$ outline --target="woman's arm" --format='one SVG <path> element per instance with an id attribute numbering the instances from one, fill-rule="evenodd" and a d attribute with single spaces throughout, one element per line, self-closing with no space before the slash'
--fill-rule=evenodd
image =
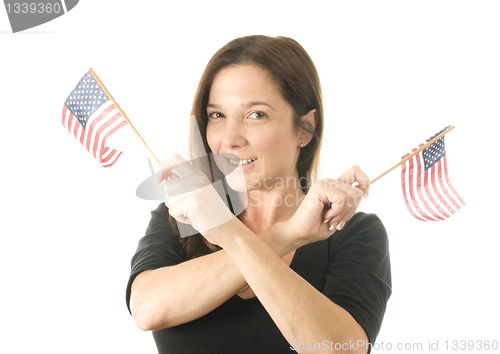
<path id="1" fill-rule="evenodd" d="M 353 215 L 363 195 L 367 193 L 369 186 L 369 179 L 359 168 L 353 167 L 338 180 L 322 179 L 313 185 L 293 216 L 281 225 L 280 232 L 275 235 L 268 244 L 254 234 L 240 222 L 233 220 L 202 234 L 210 241 L 222 247 L 234 261 L 243 276 L 286 339 L 293 347 L 293 343 L 333 343 L 334 347 L 325 352 L 330 352 L 337 346 L 341 348 L 340 352 L 367 353 L 368 336 L 359 323 L 345 310 L 337 305 L 282 262 L 276 252 L 268 245 L 293 245 L 293 250 L 309 243 L 326 239 L 331 236 L 335 227 L 342 228 Z M 357 188 L 350 185 L 357 181 L 365 182 L 363 186 Z M 331 205 L 326 212 L 325 205 Z"/>
<path id="2" fill-rule="evenodd" d="M 232 236 L 226 238 L 227 242 L 223 245 L 224 249 L 234 261 L 241 273 L 282 333 L 289 343 L 322 343 L 326 340 L 342 348 L 341 352 L 353 352 L 366 353 L 367 334 L 348 312 L 334 303 L 282 262 L 278 255 L 269 245 L 240 224 L 234 222 L 217 232 L 226 232 Z M 327 223 L 323 226 L 328 229 Z M 287 233 L 286 229 L 280 231 Z"/>
<path id="3" fill-rule="evenodd" d="M 146 329 L 164 328 L 186 322 L 202 316 L 225 301 L 245 285 L 244 278 L 288 341 L 302 343 L 320 342 L 326 339 L 342 345 L 355 341 L 367 341 L 367 336 L 363 329 L 349 314 L 318 291 L 281 261 L 280 257 L 304 244 L 315 242 L 330 236 L 335 225 L 341 227 L 352 217 L 363 194 L 369 186 L 369 180 L 362 174 L 365 185 L 358 189 L 350 186 L 361 172 L 357 167 L 351 177 L 345 178 L 341 177 L 340 181 L 327 179 L 321 180 L 313 186 L 296 212 L 289 221 L 278 225 L 287 226 L 268 238 L 264 235 L 263 239 L 255 235 L 233 215 L 226 217 L 227 208 L 207 182 L 193 171 L 186 171 L 186 177 L 165 182 L 169 212 L 179 221 L 191 224 L 211 242 L 222 247 L 228 253 L 220 255 L 220 263 L 207 262 L 208 256 L 201 260 L 166 268 L 165 273 L 152 271 L 141 278 L 133 290 L 134 296 L 133 313 L 139 317 L 139 327 Z M 182 306 L 186 298 L 191 301 L 187 308 Z M 218 278 L 224 278 L 221 284 L 226 286 L 217 286 Z M 176 159 L 182 161 L 175 155 L 167 165 Z M 330 209 L 325 212 L 325 205 L 331 205 Z M 233 260 L 232 265 L 227 256 Z M 220 270 L 224 275 L 217 274 Z M 283 242 L 275 240 L 281 238 Z"/>
<path id="4" fill-rule="evenodd" d="M 179 325 L 200 318 L 226 301 L 247 285 L 240 271 L 226 251 L 222 250 L 211 254 L 200 257 L 175 265 L 142 272 L 132 282 L 130 300 L 130 310 L 138 327 L 143 330 L 156 330 Z M 221 226 L 227 224 L 227 220 L 233 220 L 245 227 L 228 209 L 203 174 L 187 163 L 178 155 L 173 155 L 158 166 L 161 173 L 159 180 L 165 179 L 165 172 L 175 166 L 184 177 L 165 181 L 168 212 L 179 221 L 191 224 L 200 231 L 215 225 Z M 280 233 L 278 229 L 281 224 L 277 224 L 259 236 L 271 243 L 274 234 Z M 287 253 L 283 253 L 286 249 L 279 243 L 274 243 L 273 246 L 279 258 L 296 249 L 290 249 Z"/>
<path id="5" fill-rule="evenodd" d="M 248 284 L 233 260 L 224 249 L 214 253 L 187 261 L 174 266 L 163 267 L 158 269 L 145 271 L 139 274 L 132 283 L 130 302 L 130 308 L 137 326 L 143 330 L 156 330 L 179 325 L 199 318 L 212 311 L 233 296 Z M 294 250 L 292 245 L 285 247 L 283 243 L 274 241 L 277 234 L 282 234 L 282 223 L 277 223 L 272 228 L 257 237 L 272 245 L 270 247 L 275 256 L 279 259 Z"/>

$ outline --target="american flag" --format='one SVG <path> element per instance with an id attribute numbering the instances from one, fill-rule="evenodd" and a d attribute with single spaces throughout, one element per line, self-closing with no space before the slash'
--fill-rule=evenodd
<path id="1" fill-rule="evenodd" d="M 78 83 L 74 89 L 67 98 L 64 105 L 62 115 L 62 124 L 99 162 L 103 167 L 110 167 L 117 161 L 122 152 L 110 148 L 105 145 L 108 138 L 122 127 L 127 124 L 113 103 L 106 94 L 89 71 L 88 71 Z"/>
<path id="2" fill-rule="evenodd" d="M 437 221 L 444 220 L 459 210 L 465 203 L 453 187 L 448 177 L 446 155 L 445 151 L 444 136 L 443 136 L 425 149 L 411 158 L 402 165 L 401 181 L 403 194 L 406 206 L 411 215 L 419 220 L 426 221 Z M 448 126 L 440 132 L 429 138 L 426 142 L 430 141 L 450 127 Z M 426 144 L 423 142 L 419 147 L 412 150 L 414 152 Z M 403 156 L 402 160 L 411 154 L 410 153 Z"/>

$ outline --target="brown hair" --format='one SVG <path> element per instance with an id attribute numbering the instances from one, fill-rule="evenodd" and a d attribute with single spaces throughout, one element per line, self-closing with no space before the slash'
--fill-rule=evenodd
<path id="1" fill-rule="evenodd" d="M 216 75 L 223 69 L 227 67 L 247 64 L 254 65 L 268 72 L 275 81 L 281 92 L 283 99 L 293 108 L 293 123 L 296 131 L 304 130 L 312 134 L 312 140 L 301 150 L 297 163 L 297 168 L 301 187 L 306 194 L 313 182 L 317 181 L 319 172 L 319 154 L 321 146 L 323 129 L 323 110 L 321 86 L 318 74 L 313 62 L 301 45 L 291 38 L 254 35 L 235 39 L 228 43 L 217 51 L 208 63 L 200 80 L 193 103 L 192 114 L 198 127 L 204 147 L 197 146 L 194 136 L 190 139 L 189 147 L 190 161 L 199 158 L 204 153 L 211 153 L 206 137 L 206 132 L 208 119 L 206 109 L 208 102 L 211 85 Z M 209 243 L 200 233 L 180 240 L 189 259 L 194 258 L 221 249 Z M 305 125 L 301 118 L 313 109 L 317 111 L 315 128 Z M 221 175 L 216 166 L 208 166 L 207 175 L 217 180 Z M 178 233 L 175 219 L 170 216 L 170 225 Z"/>

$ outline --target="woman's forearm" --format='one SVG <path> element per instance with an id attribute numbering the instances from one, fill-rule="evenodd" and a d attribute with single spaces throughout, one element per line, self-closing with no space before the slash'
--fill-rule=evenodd
<path id="1" fill-rule="evenodd" d="M 237 267 L 225 251 L 221 250 L 217 252 L 190 260 L 177 265 L 142 272 L 137 276 L 132 285 L 130 303 L 131 312 L 138 327 L 144 330 L 156 330 L 179 325 L 196 319 L 208 313 L 223 303 L 245 286 L 246 282 Z"/>
<path id="2" fill-rule="evenodd" d="M 289 343 L 322 343 L 326 340 L 330 342 L 337 343 L 348 352 L 352 351 L 353 347 L 346 344 L 359 343 L 366 344 L 367 337 L 363 329 L 352 317 L 348 312 L 335 304 L 283 263 L 273 250 L 267 244 L 250 232 L 235 225 L 231 232 L 232 236 L 224 246 L 224 248 L 234 261 L 249 285 Z M 364 345 L 357 348 L 361 352 L 366 352 Z"/>
<path id="3" fill-rule="evenodd" d="M 137 276 L 132 285 L 130 303 L 131 312 L 138 327 L 144 330 L 156 330 L 179 325 L 199 318 L 212 311 L 237 293 L 247 284 L 239 269 L 226 251 L 222 250 L 217 252 L 190 260 L 176 265 L 142 272 Z M 281 232 L 277 223 L 273 228 L 259 235 L 274 251 L 276 256 L 282 257 L 294 250 L 289 246 L 284 246 L 282 242 L 277 242 L 275 236 Z"/>

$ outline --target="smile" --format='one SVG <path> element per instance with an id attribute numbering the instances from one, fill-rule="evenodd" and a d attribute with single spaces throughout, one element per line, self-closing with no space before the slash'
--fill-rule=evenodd
<path id="1" fill-rule="evenodd" d="M 256 160 L 256 158 L 248 160 L 242 159 L 244 160 L 236 160 L 228 159 L 231 164 L 236 165 L 245 165 L 250 163 Z"/>
<path id="2" fill-rule="evenodd" d="M 258 158 L 250 159 L 231 159 L 225 158 L 225 159 L 228 163 L 228 164 L 231 168 L 233 170 L 236 168 L 240 168 L 244 170 L 251 167 L 255 162 L 257 159 Z"/>

